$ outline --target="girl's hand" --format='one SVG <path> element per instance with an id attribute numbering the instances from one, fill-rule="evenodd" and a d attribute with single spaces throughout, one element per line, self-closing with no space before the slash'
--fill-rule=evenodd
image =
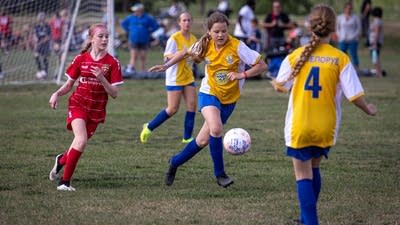
<path id="1" fill-rule="evenodd" d="M 243 72 L 239 73 L 235 72 L 229 72 L 227 75 L 228 79 L 232 81 L 235 80 L 245 79 L 246 77 L 244 73 Z"/>
<path id="2" fill-rule="evenodd" d="M 156 65 L 152 67 L 147 71 L 152 72 L 164 72 L 167 68 L 163 65 Z"/>
<path id="3" fill-rule="evenodd" d="M 103 69 L 99 67 L 93 66 L 91 66 L 90 71 L 93 74 L 97 77 L 101 76 L 105 76 L 104 75 L 107 71 L 109 69 Z"/>
<path id="4" fill-rule="evenodd" d="M 49 100 L 49 104 L 52 109 L 56 109 L 58 105 L 58 93 L 56 92 L 54 92 L 51 96 Z"/>

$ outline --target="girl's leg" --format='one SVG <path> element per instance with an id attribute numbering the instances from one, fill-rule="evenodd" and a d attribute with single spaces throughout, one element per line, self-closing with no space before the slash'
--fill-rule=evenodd
<path id="1" fill-rule="evenodd" d="M 147 53 L 147 49 L 143 49 L 139 50 L 141 61 L 142 62 L 141 67 L 142 71 L 146 71 L 146 67 Z"/>
<path id="2" fill-rule="evenodd" d="M 167 186 L 171 186 L 173 184 L 175 177 L 176 172 L 178 167 L 190 160 L 193 157 L 203 148 L 208 144 L 209 134 L 209 129 L 206 123 L 205 122 L 200 130 L 198 135 L 195 140 L 193 140 L 186 145 L 181 151 L 172 157 L 171 158 L 169 163 L 170 165 L 168 170 L 165 176 L 165 183 Z"/>
<path id="3" fill-rule="evenodd" d="M 79 159 L 85 148 L 87 143 L 88 134 L 87 133 L 86 122 L 82 119 L 78 118 L 73 120 L 71 124 L 74 135 L 74 139 L 72 143 L 66 160 L 64 172 L 63 176 L 60 180 L 59 185 L 57 189 L 60 190 L 64 190 L 69 189 L 71 179 Z"/>
<path id="4" fill-rule="evenodd" d="M 150 122 L 143 125 L 143 128 L 140 135 L 140 139 L 142 143 L 146 143 L 150 137 L 152 131 L 162 124 L 176 113 L 179 108 L 180 100 L 182 93 L 182 91 L 167 91 L 167 108 L 160 111 Z"/>
<path id="5" fill-rule="evenodd" d="M 185 101 L 186 107 L 186 112 L 185 116 L 184 127 L 183 142 L 187 142 L 191 140 L 192 135 L 194 127 L 195 118 L 196 102 L 196 90 L 195 86 L 185 86 L 183 92 L 183 96 Z"/>
<path id="6" fill-rule="evenodd" d="M 322 156 L 318 158 L 313 158 L 312 160 L 312 164 L 313 186 L 315 198 L 318 203 L 319 194 L 321 189 L 322 179 L 321 181 L 320 168 L 320 163 L 322 159 Z"/>
<path id="7" fill-rule="evenodd" d="M 318 225 L 317 209 L 316 204 L 316 200 L 313 185 L 312 164 L 311 159 L 304 162 L 295 158 L 292 158 L 296 180 L 297 188 L 297 192 L 299 201 L 301 217 L 302 222 L 308 225 Z"/>

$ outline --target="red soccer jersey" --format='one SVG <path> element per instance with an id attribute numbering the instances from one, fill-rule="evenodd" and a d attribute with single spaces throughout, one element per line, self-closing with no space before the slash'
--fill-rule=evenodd
<path id="1" fill-rule="evenodd" d="M 11 26 L 12 21 L 11 17 L 10 17 L 6 15 L 2 15 L 4 16 L 0 16 L 0 32 L 1 34 L 5 34 L 7 35 L 11 33 L 11 29 L 10 24 Z"/>
<path id="2" fill-rule="evenodd" d="M 49 23 L 51 30 L 51 34 L 52 40 L 56 41 L 60 41 L 62 40 L 62 36 L 64 21 L 58 18 L 52 18 L 49 22 Z"/>
<path id="3" fill-rule="evenodd" d="M 104 122 L 106 113 L 106 106 L 108 99 L 108 95 L 100 81 L 90 71 L 91 66 L 95 67 L 108 68 L 108 72 L 105 74 L 105 78 L 109 81 L 111 85 L 119 85 L 123 83 L 123 81 L 119 61 L 107 53 L 103 58 L 97 61 L 93 60 L 90 54 L 86 52 L 75 57 L 71 64 L 67 69 L 66 74 L 69 79 L 76 80 L 79 78 L 79 83 L 76 89 L 69 99 L 69 108 L 79 107 L 79 109 L 86 111 L 89 118 L 86 119 L 95 122 L 100 123 Z"/>

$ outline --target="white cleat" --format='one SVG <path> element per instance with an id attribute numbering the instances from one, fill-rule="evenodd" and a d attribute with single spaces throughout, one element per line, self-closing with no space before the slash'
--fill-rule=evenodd
<path id="1" fill-rule="evenodd" d="M 59 160 L 63 155 L 64 154 L 60 154 L 55 157 L 55 163 L 52 169 L 49 174 L 49 178 L 52 182 L 53 181 L 58 178 L 58 174 L 62 167 L 63 166 L 59 164 Z"/>
<path id="2" fill-rule="evenodd" d="M 71 186 L 68 186 L 64 184 L 57 186 L 57 190 L 62 191 L 76 191 L 76 189 Z"/>

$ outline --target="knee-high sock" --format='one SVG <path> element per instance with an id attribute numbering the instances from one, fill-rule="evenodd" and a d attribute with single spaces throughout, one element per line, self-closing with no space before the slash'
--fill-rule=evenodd
<path id="1" fill-rule="evenodd" d="M 66 163 L 62 180 L 65 181 L 70 181 L 75 169 L 82 152 L 79 151 L 73 148 L 69 151 Z"/>
<path id="2" fill-rule="evenodd" d="M 209 138 L 209 142 L 210 154 L 213 161 L 214 167 L 214 175 L 217 177 L 222 175 L 226 172 L 224 171 L 223 152 L 223 148 L 222 137 L 214 137 L 210 135 Z"/>
<path id="3" fill-rule="evenodd" d="M 155 129 L 168 119 L 171 117 L 167 114 L 167 113 L 165 109 L 163 109 L 150 121 L 148 125 L 148 130 L 149 128 L 152 132 Z"/>
<path id="4" fill-rule="evenodd" d="M 69 151 L 71 149 L 67 149 L 63 154 L 64 155 L 60 158 L 59 162 L 61 165 L 65 165 L 67 160 Z"/>
<path id="5" fill-rule="evenodd" d="M 45 68 L 43 68 L 47 74 L 48 72 L 48 68 L 49 64 L 47 56 L 46 55 L 43 59 L 43 67 Z"/>
<path id="6" fill-rule="evenodd" d="M 177 167 L 178 167 L 183 164 L 189 160 L 201 150 L 203 148 L 200 148 L 197 144 L 195 139 L 189 143 L 178 153 L 171 158 L 170 163 L 172 166 Z"/>
<path id="7" fill-rule="evenodd" d="M 318 225 L 318 219 L 317 212 L 316 201 L 313 189 L 313 183 L 311 179 L 303 179 L 297 181 L 297 191 L 299 202 L 302 222 L 306 225 Z"/>
<path id="8" fill-rule="evenodd" d="M 193 112 L 187 111 L 185 115 L 184 128 L 184 133 L 183 137 L 184 139 L 188 139 L 191 138 L 194 126 L 195 118 L 195 112 Z"/>
<path id="9" fill-rule="evenodd" d="M 318 202 L 319 195 L 321 188 L 321 180 L 320 169 L 318 168 L 312 168 L 313 176 L 313 185 L 314 195 L 317 202 Z"/>

